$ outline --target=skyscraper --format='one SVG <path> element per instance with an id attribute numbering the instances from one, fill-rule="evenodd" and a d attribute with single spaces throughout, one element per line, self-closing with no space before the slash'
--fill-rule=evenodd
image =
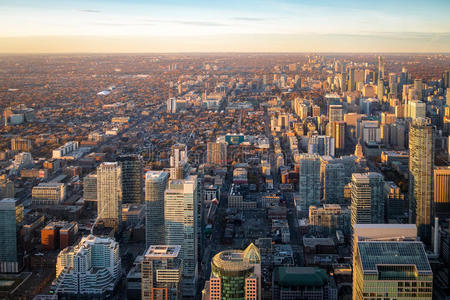
<path id="1" fill-rule="evenodd" d="M 146 244 L 148 248 L 151 245 L 157 245 L 164 244 L 164 193 L 167 186 L 169 175 L 168 173 L 161 171 L 150 171 L 146 173 L 145 180 L 145 194 L 146 216 Z"/>
<path id="2" fill-rule="evenodd" d="M 344 116 L 343 109 L 342 105 L 329 105 L 328 108 L 328 116 L 329 122 L 335 122 L 342 121 L 344 120 Z"/>
<path id="3" fill-rule="evenodd" d="M 310 205 L 320 205 L 320 192 L 321 188 L 320 175 L 320 159 L 318 155 L 308 154 L 301 154 L 299 161 L 299 199 L 300 197 L 302 211 L 306 214 L 308 214 L 308 210 Z"/>
<path id="4" fill-rule="evenodd" d="M 336 163 L 332 162 L 324 165 L 323 180 L 323 186 L 324 190 L 323 195 L 324 203 L 329 204 L 343 204 L 344 200 L 345 176 L 345 169 L 343 163 Z"/>
<path id="5" fill-rule="evenodd" d="M 348 87 L 348 91 L 355 91 L 356 89 L 355 73 L 355 69 L 353 67 L 349 69 L 349 76 Z"/>
<path id="6" fill-rule="evenodd" d="M 420 238 L 427 244 L 431 243 L 431 226 L 433 218 L 433 178 L 434 156 L 434 131 L 430 118 L 418 118 L 413 120 L 410 126 L 409 139 L 409 149 L 410 153 L 409 164 L 409 199 L 410 203 L 409 207 L 410 223 L 416 223 Z"/>
<path id="7" fill-rule="evenodd" d="M 181 246 L 152 245 L 147 250 L 141 265 L 141 274 L 142 278 L 141 285 L 142 300 L 155 300 L 159 299 L 176 300 L 181 299 L 181 292 L 182 266 L 182 261 L 179 254 Z"/>
<path id="8" fill-rule="evenodd" d="M 308 153 L 310 154 L 314 154 L 332 156 L 334 157 L 335 153 L 335 143 L 334 138 L 333 138 L 329 136 L 318 135 L 314 135 L 310 137 L 308 144 Z"/>
<path id="9" fill-rule="evenodd" d="M 188 157 L 187 146 L 184 144 L 177 143 L 179 144 L 176 144 L 172 145 L 171 149 L 170 164 L 170 179 L 183 179 L 185 176 L 187 172 L 188 166 Z"/>
<path id="10" fill-rule="evenodd" d="M 183 261 L 183 295 L 195 295 L 195 287 L 197 278 L 198 238 L 197 233 L 198 211 L 197 176 L 190 176 L 185 179 L 173 179 L 169 181 L 169 185 L 164 194 L 164 208 L 165 230 L 165 244 L 170 245 L 181 245 L 180 255 Z"/>
<path id="11" fill-rule="evenodd" d="M 434 201 L 436 216 L 448 217 L 450 214 L 450 165 L 445 167 L 436 167 L 434 170 Z"/>
<path id="12" fill-rule="evenodd" d="M 17 203 L 16 199 L 10 198 L 7 198 L 0 200 L 0 272 L 2 273 L 19 272 L 22 266 L 21 252 L 19 248 L 20 244 L 18 240 L 18 230 L 23 220 L 23 205 Z"/>
<path id="13" fill-rule="evenodd" d="M 373 172 L 367 173 L 356 173 L 352 174 L 351 193 L 351 221 L 352 225 L 359 224 L 371 224 L 384 223 L 384 180 L 383 175 Z"/>
<path id="14" fill-rule="evenodd" d="M 261 257 L 258 249 L 254 244 L 250 244 L 245 250 L 226 250 L 219 253 L 214 256 L 211 263 L 211 272 L 210 281 L 205 283 L 206 288 L 204 292 L 205 299 L 212 300 L 232 299 L 255 300 L 261 299 Z"/>
<path id="15" fill-rule="evenodd" d="M 338 150 L 344 150 L 345 146 L 346 130 L 346 123 L 343 121 L 334 121 L 336 122 L 331 122 L 327 124 L 327 135 L 328 135 L 334 138 L 335 142 L 335 149 Z"/>
<path id="16" fill-rule="evenodd" d="M 117 228 L 120 224 L 122 199 L 121 168 L 117 162 L 103 162 L 97 169 L 97 214 L 99 219 L 102 220 L 105 226 Z"/>
<path id="17" fill-rule="evenodd" d="M 219 166 L 225 166 L 227 162 L 227 143 L 223 142 L 208 142 L 207 145 L 207 163 L 212 164 Z"/>
<path id="18" fill-rule="evenodd" d="M 142 174 L 142 158 L 138 155 L 123 155 L 116 158 L 121 168 L 122 197 L 122 203 L 133 203 L 138 204 L 142 203 L 142 197 L 143 199 L 142 190 Z"/>

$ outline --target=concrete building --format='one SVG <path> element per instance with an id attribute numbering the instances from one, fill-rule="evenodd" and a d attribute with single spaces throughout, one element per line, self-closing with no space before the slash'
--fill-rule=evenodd
<path id="1" fill-rule="evenodd" d="M 164 244 L 164 195 L 168 182 L 169 175 L 167 172 L 159 171 L 148 171 L 145 176 L 145 190 L 146 222 L 146 246 Z"/>
<path id="2" fill-rule="evenodd" d="M 358 241 L 356 247 L 356 254 L 354 257 L 353 280 L 353 300 L 386 299 L 392 300 L 397 299 L 432 299 L 433 279 L 433 274 L 426 254 L 422 243 L 418 241 Z"/>
<path id="3" fill-rule="evenodd" d="M 225 166 L 227 163 L 227 144 L 224 142 L 208 142 L 207 145 L 207 163 L 219 166 Z"/>
<path id="4" fill-rule="evenodd" d="M 184 144 L 175 144 L 171 146 L 170 167 L 170 179 L 183 179 L 187 174 L 189 166 L 188 163 L 188 155 L 187 146 Z"/>
<path id="5" fill-rule="evenodd" d="M 32 192 L 32 203 L 36 205 L 54 205 L 58 204 L 64 200 L 66 196 L 66 187 L 64 183 L 54 182 L 50 182 L 46 183 L 41 183 L 37 186 L 33 187 Z"/>
<path id="6" fill-rule="evenodd" d="M 117 162 L 112 163 L 110 162 L 104 162 L 97 169 L 97 214 L 99 219 L 102 220 L 105 226 L 115 228 L 119 227 L 121 219 L 122 192 L 121 175 L 121 168 Z"/>
<path id="7" fill-rule="evenodd" d="M 342 163 L 329 162 L 323 166 L 323 197 L 324 203 L 331 204 L 343 204 L 345 200 L 344 196 L 345 180 L 345 169 Z"/>
<path id="8" fill-rule="evenodd" d="M 15 137 L 11 139 L 11 150 L 15 151 L 24 152 L 30 152 L 32 148 L 32 144 L 31 140 L 19 137 Z"/>
<path id="9" fill-rule="evenodd" d="M 384 223 L 385 216 L 384 215 L 384 178 L 381 174 L 373 172 L 367 173 L 355 173 L 352 175 L 351 192 L 351 222 L 352 226 L 356 224 L 371 224 Z"/>
<path id="10" fill-rule="evenodd" d="M 317 300 L 338 300 L 338 293 L 336 284 L 331 276 L 330 278 L 325 270 L 315 267 L 277 267 L 274 271 L 272 277 L 272 300 L 294 299 Z"/>
<path id="11" fill-rule="evenodd" d="M 409 164 L 409 209 L 410 223 L 415 223 L 418 227 L 419 235 L 424 243 L 431 244 L 431 226 L 433 218 L 433 210 L 432 206 L 434 198 L 433 193 L 433 180 L 434 158 L 434 130 L 430 119 L 418 118 L 413 120 L 410 126 L 409 141 L 409 150 L 410 155 Z"/>
<path id="12" fill-rule="evenodd" d="M 348 235 L 350 232 L 350 211 L 346 208 L 341 207 L 341 205 L 335 204 L 325 204 L 321 207 L 311 206 L 309 208 L 309 223 L 313 228 L 314 232 L 330 234 L 335 234 L 336 230 L 340 230 Z"/>
<path id="13" fill-rule="evenodd" d="M 328 108 L 328 118 L 329 122 L 336 122 L 343 121 L 344 119 L 343 105 L 329 105 Z"/>
<path id="14" fill-rule="evenodd" d="M 198 232 L 197 234 L 198 211 L 197 176 L 190 176 L 185 179 L 177 179 L 169 181 L 169 185 L 164 194 L 165 245 L 181 245 L 180 256 L 183 261 L 183 284 L 182 289 L 183 295 L 196 295 L 196 289 L 198 253 Z"/>
<path id="15" fill-rule="evenodd" d="M 181 246 L 153 245 L 146 250 L 141 266 L 141 273 L 142 277 L 141 284 L 141 300 L 155 300 L 159 299 L 176 300 L 181 299 L 182 296 L 181 291 L 182 269 L 183 264 L 180 255 Z"/>
<path id="16" fill-rule="evenodd" d="M 95 174 L 89 174 L 83 178 L 83 195 L 84 201 L 93 202 L 97 202 L 97 175 Z"/>
<path id="17" fill-rule="evenodd" d="M 103 238 L 90 235 L 83 238 L 78 245 L 65 248 L 58 254 L 56 268 L 56 278 L 53 283 L 51 289 L 55 293 L 64 297 L 82 297 L 91 298 L 112 296 L 115 288 L 119 281 L 121 276 L 121 262 L 118 243 L 112 239 L 107 237 Z"/>

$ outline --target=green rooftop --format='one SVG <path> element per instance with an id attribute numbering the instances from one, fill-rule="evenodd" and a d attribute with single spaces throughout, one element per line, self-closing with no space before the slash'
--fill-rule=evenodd
<path id="1" fill-rule="evenodd" d="M 328 281 L 328 277 L 327 273 L 323 269 L 315 267 L 279 267 L 274 270 L 274 276 L 275 281 L 281 286 L 322 286 L 326 285 Z"/>

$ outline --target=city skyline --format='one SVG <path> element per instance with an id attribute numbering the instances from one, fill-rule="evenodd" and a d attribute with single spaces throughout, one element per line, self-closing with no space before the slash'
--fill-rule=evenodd
<path id="1" fill-rule="evenodd" d="M 195 1 L 188 4 L 183 1 L 143 1 L 135 0 L 126 2 L 97 0 L 93 1 L 62 2 L 52 1 L 16 1 L 12 3 L 0 3 L 0 53 L 70 53 L 185 52 L 450 52 L 450 21 L 446 18 L 450 3 L 442 0 L 435 0 L 425 3 L 417 1 L 380 1 L 375 5 L 354 1 L 341 1 L 337 3 L 326 0 L 316 1 L 239 1 L 217 2 Z"/>

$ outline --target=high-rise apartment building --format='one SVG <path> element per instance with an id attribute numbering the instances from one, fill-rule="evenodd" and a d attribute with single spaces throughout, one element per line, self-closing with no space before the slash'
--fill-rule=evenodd
<path id="1" fill-rule="evenodd" d="M 122 155 L 117 158 L 118 163 L 121 168 L 122 197 L 122 203 L 133 203 L 138 204 L 142 203 L 143 195 L 142 190 L 143 192 L 143 173 L 142 160 L 139 155 Z"/>
<path id="2" fill-rule="evenodd" d="M 148 171 L 145 176 L 145 188 L 146 222 L 146 244 L 148 248 L 151 245 L 157 245 L 164 244 L 164 193 L 168 183 L 169 174 L 167 172 L 159 171 Z"/>
<path id="3" fill-rule="evenodd" d="M 331 162 L 323 165 L 323 195 L 324 203 L 329 204 L 343 204 L 345 200 L 344 196 L 345 180 L 345 169 L 342 163 Z"/>
<path id="4" fill-rule="evenodd" d="M 300 197 L 301 208 L 305 215 L 307 214 L 310 205 L 320 205 L 320 194 L 321 190 L 320 173 L 320 166 L 321 164 L 319 155 L 305 154 L 301 154 L 299 161 L 299 199 Z"/>
<path id="5" fill-rule="evenodd" d="M 19 226 L 20 226 L 23 220 L 23 205 L 17 203 L 16 199 L 10 198 L 6 198 L 1 200 L 0 201 L 0 273 L 6 273 L 19 272 L 22 266 L 22 254 L 20 250 L 20 243 L 18 239 Z"/>
<path id="6" fill-rule="evenodd" d="M 308 153 L 310 154 L 314 154 L 332 156 L 334 157 L 335 153 L 335 143 L 334 138 L 333 138 L 329 136 L 318 135 L 314 135 L 310 137 L 308 144 Z"/>
<path id="7" fill-rule="evenodd" d="M 65 248 L 58 254 L 56 268 L 56 278 L 52 285 L 52 291 L 59 295 L 66 297 L 83 297 L 87 299 L 96 298 L 106 298 L 113 295 L 115 288 L 121 277 L 121 262 L 119 250 L 119 243 L 112 239 L 107 237 L 97 237 L 93 235 L 83 237 L 78 245 Z"/>
<path id="8" fill-rule="evenodd" d="M 195 287 L 197 278 L 198 244 L 197 224 L 198 220 L 198 211 L 197 176 L 190 176 L 185 179 L 175 179 L 169 180 L 169 185 L 164 194 L 165 244 L 170 245 L 181 245 L 180 256 L 183 261 L 183 285 L 182 287 L 183 295 L 195 295 Z"/>
<path id="9" fill-rule="evenodd" d="M 261 300 L 261 257 L 258 249 L 255 245 L 251 244 L 244 250 L 226 250 L 219 253 L 214 256 L 211 263 L 211 274 L 209 282 L 207 280 L 203 294 L 205 300 L 241 299 L 246 300 Z"/>
<path id="10" fill-rule="evenodd" d="M 182 261 L 180 257 L 180 250 L 181 246 L 153 245 L 146 250 L 141 266 L 141 274 L 142 278 L 141 283 L 141 300 L 157 300 L 161 299 L 174 300 L 181 300 Z"/>
<path id="11" fill-rule="evenodd" d="M 225 166 L 227 163 L 227 143 L 223 142 L 208 142 L 207 145 L 207 163 L 212 164 L 219 166 Z"/>
<path id="12" fill-rule="evenodd" d="M 122 199 L 121 168 L 117 162 L 103 162 L 97 169 L 97 210 L 98 218 L 103 221 L 105 226 L 117 228 L 120 224 Z"/>
<path id="13" fill-rule="evenodd" d="M 83 195 L 84 201 L 93 202 L 97 202 L 97 175 L 95 174 L 89 174 L 83 178 Z"/>
<path id="14" fill-rule="evenodd" d="M 450 165 L 445 167 L 436 167 L 434 170 L 434 206 L 437 217 L 448 217 L 450 214 Z"/>
<path id="15" fill-rule="evenodd" d="M 352 174 L 351 193 L 351 221 L 352 225 L 359 224 L 371 224 L 384 223 L 384 179 L 383 175 L 375 172 L 371 172 L 367 173 L 356 173 Z"/>
<path id="16" fill-rule="evenodd" d="M 343 121 L 344 119 L 343 105 L 329 105 L 328 108 L 328 118 L 329 122 L 336 122 Z"/>
<path id="17" fill-rule="evenodd" d="M 426 118 L 418 118 L 413 120 L 410 126 L 409 139 L 409 208 L 410 223 L 415 223 L 418 227 L 419 235 L 424 243 L 429 244 L 431 241 L 431 226 L 433 218 L 433 180 L 434 158 L 434 130 L 430 119 Z"/>
<path id="18" fill-rule="evenodd" d="M 189 167 L 188 164 L 188 157 L 187 146 L 184 144 L 175 144 L 171 146 L 170 167 L 170 179 L 183 179 L 186 175 Z"/>

